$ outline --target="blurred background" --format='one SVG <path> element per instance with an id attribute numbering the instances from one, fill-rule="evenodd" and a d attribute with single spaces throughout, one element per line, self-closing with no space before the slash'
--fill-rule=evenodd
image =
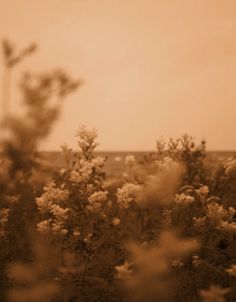
<path id="1" fill-rule="evenodd" d="M 74 75 L 83 79 L 83 85 L 64 105 L 62 117 L 53 130 L 52 134 L 41 146 L 42 150 L 59 150 L 60 145 L 66 142 L 72 147 L 76 147 L 74 134 L 78 126 L 84 123 L 99 130 L 99 150 L 116 151 L 138 150 L 143 151 L 155 149 L 155 140 L 162 135 L 166 138 L 175 137 L 188 133 L 197 139 L 206 138 L 208 150 L 236 150 L 236 135 L 234 130 L 236 114 L 235 95 L 236 63 L 235 59 L 236 43 L 236 1 L 210 0 L 205 1 L 193 0 L 157 0 L 126 0 L 116 1 L 102 0 L 98 1 L 90 0 L 44 0 L 40 1 L 22 0 L 0 0 L 0 38 L 8 38 L 18 46 L 25 45 L 32 41 L 37 43 L 39 47 L 36 55 L 31 56 L 18 65 L 12 74 L 11 105 L 11 113 L 21 112 L 20 99 L 16 87 L 22 70 L 42 71 L 60 65 Z M 0 63 L 0 74 L 3 75 L 3 65 Z"/>

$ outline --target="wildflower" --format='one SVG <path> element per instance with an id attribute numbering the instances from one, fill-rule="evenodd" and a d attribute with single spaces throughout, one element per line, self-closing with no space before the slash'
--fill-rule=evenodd
<path id="1" fill-rule="evenodd" d="M 172 261 L 171 266 L 174 267 L 178 267 L 179 268 L 184 266 L 184 264 L 180 259 L 176 259 Z"/>
<path id="2" fill-rule="evenodd" d="M 103 167 L 105 162 L 105 158 L 99 156 L 94 158 L 91 161 L 93 168 L 98 172 L 102 172 L 102 170 L 101 170 Z"/>
<path id="3" fill-rule="evenodd" d="M 51 210 L 51 212 L 55 217 L 57 219 L 61 221 L 64 221 L 68 219 L 68 214 L 69 210 L 68 208 L 64 209 L 58 205 L 53 205 L 52 204 L 50 212 Z"/>
<path id="4" fill-rule="evenodd" d="M 19 196 L 17 196 L 11 195 L 13 196 L 7 196 L 7 201 L 11 204 L 17 204 L 19 201 Z"/>
<path id="5" fill-rule="evenodd" d="M 135 163 L 136 160 L 135 159 L 134 155 L 127 155 L 125 159 L 125 163 L 127 166 L 132 167 Z"/>
<path id="6" fill-rule="evenodd" d="M 200 295 L 203 299 L 203 302 L 225 302 L 225 300 L 224 296 L 228 294 L 230 292 L 230 288 L 223 288 L 219 286 L 211 285 L 209 289 L 203 290 L 200 291 Z"/>
<path id="7" fill-rule="evenodd" d="M 219 224 L 218 228 L 224 231 L 231 232 L 235 232 L 236 230 L 236 224 L 235 222 L 231 222 L 231 223 L 227 221 L 223 221 Z"/>
<path id="8" fill-rule="evenodd" d="M 127 260 L 126 262 L 125 260 L 125 263 L 121 265 L 115 267 L 116 273 L 117 273 L 116 276 L 118 279 L 125 279 L 131 275 L 132 274 L 132 270 L 130 269 L 130 265 Z"/>
<path id="9" fill-rule="evenodd" d="M 200 188 L 196 190 L 196 192 L 199 196 L 200 198 L 204 198 L 209 194 L 209 190 L 208 186 L 201 186 Z"/>
<path id="10" fill-rule="evenodd" d="M 229 268 L 225 270 L 227 273 L 235 277 L 236 277 L 236 264 L 232 264 Z"/>
<path id="11" fill-rule="evenodd" d="M 192 262 L 193 266 L 197 267 L 198 266 L 201 264 L 201 260 L 200 260 L 198 255 L 193 255 L 192 258 Z"/>
<path id="12" fill-rule="evenodd" d="M 136 196 L 139 192 L 140 191 L 140 187 L 141 186 L 130 183 L 127 183 L 123 185 L 123 187 L 118 189 L 116 194 L 119 207 L 122 209 L 126 209 L 128 208 L 130 203 L 134 200 Z"/>
<path id="13" fill-rule="evenodd" d="M 40 233 L 45 234 L 45 233 L 49 233 L 51 229 L 51 225 L 52 219 L 46 219 L 48 220 L 44 220 L 37 224 L 37 229 Z"/>
<path id="14" fill-rule="evenodd" d="M 91 242 L 93 234 L 92 236 L 92 233 L 90 233 L 84 238 L 84 242 L 88 244 Z"/>
<path id="15" fill-rule="evenodd" d="M 79 172 L 75 170 L 72 170 L 70 173 L 70 181 L 78 184 L 82 182 L 83 180 Z"/>
<path id="16" fill-rule="evenodd" d="M 88 199 L 89 205 L 87 207 L 88 210 L 92 212 L 97 212 L 101 207 L 103 202 L 107 200 L 107 196 L 108 192 L 106 191 L 100 191 L 98 192 L 94 192 Z"/>
<path id="17" fill-rule="evenodd" d="M 215 224 L 219 224 L 223 221 L 221 220 L 227 216 L 227 211 L 222 207 L 224 206 L 217 204 L 219 203 L 213 202 L 207 205 L 207 212 L 206 214 L 207 216 L 210 220 L 212 222 Z"/>
<path id="18" fill-rule="evenodd" d="M 112 220 L 113 227 L 114 226 L 118 226 L 120 223 L 120 219 L 116 217 L 115 216 Z"/>
<path id="19" fill-rule="evenodd" d="M 64 190 L 57 188 L 54 182 L 49 182 L 44 188 L 44 192 L 40 197 L 36 198 L 36 203 L 40 212 L 43 214 L 49 212 L 53 204 L 57 204 L 64 201 L 67 201 L 69 197 L 69 192 L 68 190 Z"/>
<path id="20" fill-rule="evenodd" d="M 73 232 L 73 236 L 75 237 L 79 237 L 81 234 L 79 230 L 80 229 L 75 229 Z"/>
<path id="21" fill-rule="evenodd" d="M 175 167 L 175 165 L 178 163 L 171 158 L 166 156 L 166 157 L 163 158 L 163 160 L 156 160 L 155 163 L 157 167 L 163 170 L 169 169 Z"/>
<path id="22" fill-rule="evenodd" d="M 186 194 L 184 193 L 180 193 L 182 194 L 176 194 L 175 198 L 175 202 L 178 204 L 183 205 L 188 205 L 193 203 L 194 201 L 194 197 Z"/>
<path id="23" fill-rule="evenodd" d="M 97 144 L 95 141 L 97 137 L 97 131 L 96 129 L 88 130 L 86 126 L 82 125 L 77 132 L 76 135 L 78 138 L 78 144 L 82 151 L 84 156 L 88 159 L 89 158 L 91 158 L 91 153 L 97 145 Z"/>
<path id="24" fill-rule="evenodd" d="M 95 129 L 88 130 L 88 128 L 84 125 L 82 125 L 77 132 L 76 135 L 81 140 L 94 141 L 97 137 L 97 130 Z"/>
<path id="25" fill-rule="evenodd" d="M 107 200 L 107 196 L 108 192 L 107 191 L 103 192 L 105 191 L 98 191 L 100 192 L 96 192 L 91 195 L 88 199 L 91 204 L 96 203 L 94 202 L 99 202 L 101 203 Z"/>

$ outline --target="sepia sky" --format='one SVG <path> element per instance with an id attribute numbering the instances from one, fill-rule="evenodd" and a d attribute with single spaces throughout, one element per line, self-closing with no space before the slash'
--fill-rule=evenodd
<path id="1" fill-rule="evenodd" d="M 176 137 L 184 133 L 188 133 L 198 139 L 207 138 L 209 150 L 236 150 L 236 0 L 230 0 L 37 0 L 0 0 L 0 39 L 6 37 L 15 42 L 19 47 L 23 47 L 33 40 L 39 44 L 38 53 L 27 59 L 13 74 L 16 83 L 22 71 L 28 69 L 39 71 L 61 66 L 73 75 L 84 80 L 84 85 L 65 102 L 63 113 L 52 134 L 42 147 L 49 150 L 58 149 L 63 142 L 75 148 L 74 133 L 81 123 L 98 129 L 100 150 L 149 150 L 154 148 L 156 139 L 162 135 L 167 138 Z M 11 112 L 20 111 L 16 93 L 11 105 Z M 2 76 L 2 62 L 0 68 Z"/>

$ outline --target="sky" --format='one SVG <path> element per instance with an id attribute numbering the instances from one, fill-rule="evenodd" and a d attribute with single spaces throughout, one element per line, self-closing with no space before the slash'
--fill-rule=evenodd
<path id="1" fill-rule="evenodd" d="M 8 38 L 21 48 L 33 41 L 39 45 L 37 53 L 26 59 L 14 72 L 13 90 L 23 70 L 39 71 L 62 67 L 75 77 L 83 80 L 83 86 L 65 102 L 61 117 L 50 136 L 40 148 L 48 150 L 57 150 L 64 142 L 74 148 L 76 144 L 75 132 L 82 123 L 89 127 L 98 129 L 99 150 L 154 150 L 156 140 L 161 136 L 167 139 L 171 137 L 175 138 L 185 133 L 193 136 L 196 140 L 206 139 L 208 150 L 236 150 L 236 0 L 230 0 L 39 0 L 0 0 L 0 39 Z M 20 112 L 19 97 L 15 94 L 11 101 L 11 112 Z M 0 73 L 3 74 L 2 63 L 0 63 Z"/>

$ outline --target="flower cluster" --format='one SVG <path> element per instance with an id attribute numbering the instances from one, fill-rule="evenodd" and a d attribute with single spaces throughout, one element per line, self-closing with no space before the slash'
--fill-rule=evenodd
<path id="1" fill-rule="evenodd" d="M 36 198 L 36 203 L 38 207 L 38 210 L 43 214 L 49 212 L 51 208 L 54 204 L 58 204 L 62 202 L 66 202 L 67 201 L 69 197 L 69 193 L 68 190 L 64 190 L 57 188 L 56 189 L 56 184 L 54 182 L 50 182 L 43 188 L 44 192 L 40 197 Z"/>
<path id="2" fill-rule="evenodd" d="M 118 189 L 116 195 L 118 204 L 121 209 L 127 209 L 129 206 L 131 202 L 135 200 L 135 197 L 137 197 L 140 191 L 140 186 L 132 183 L 127 183 L 122 186 L 122 187 Z"/>
<path id="3" fill-rule="evenodd" d="M 97 191 L 99 192 L 94 192 L 93 194 L 89 196 L 88 201 L 89 205 L 88 203 L 87 209 L 91 212 L 98 212 L 101 208 L 103 203 L 107 200 L 107 196 L 108 192 L 106 191 Z"/>
<path id="4" fill-rule="evenodd" d="M 99 174 L 103 173 L 103 168 L 105 160 L 106 159 L 101 157 L 97 157 L 89 160 L 84 159 L 86 158 L 82 158 L 77 162 L 77 166 L 70 173 L 70 181 L 75 184 L 79 184 L 88 183 L 90 182 L 93 175 L 97 173 Z"/>
<path id="5" fill-rule="evenodd" d="M 82 125 L 79 129 L 76 134 L 76 137 L 78 137 L 78 142 L 79 146 L 84 154 L 86 154 L 86 159 L 90 159 L 95 148 L 96 148 L 97 144 L 95 140 L 96 140 L 97 136 L 97 130 L 95 129 L 90 130 L 84 125 Z"/>
<path id="6" fill-rule="evenodd" d="M 49 217 L 48 219 L 42 221 L 37 224 L 37 230 L 41 233 L 47 233 L 52 232 L 55 234 L 63 234 L 63 235 L 67 234 L 67 229 L 65 228 L 65 224 L 68 218 L 69 209 L 61 207 L 61 204 L 67 204 L 69 197 L 69 190 L 64 190 L 57 188 L 54 182 L 49 182 L 44 188 L 44 192 L 40 197 L 36 198 L 36 202 L 40 213 Z"/>
<path id="7" fill-rule="evenodd" d="M 194 201 L 194 197 L 190 195 L 184 194 L 186 193 L 182 193 L 180 194 L 176 194 L 175 199 L 176 204 L 183 205 L 188 205 L 193 203 Z"/>

